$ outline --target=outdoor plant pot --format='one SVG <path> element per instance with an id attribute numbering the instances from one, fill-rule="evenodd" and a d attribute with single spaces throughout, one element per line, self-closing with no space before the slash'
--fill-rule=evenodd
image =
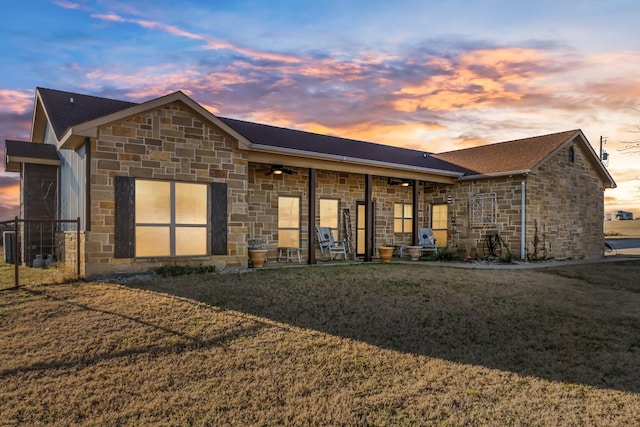
<path id="1" fill-rule="evenodd" d="M 405 249 L 408 253 L 411 261 L 417 261 L 420 257 L 422 253 L 422 246 L 406 246 Z"/>
<path id="2" fill-rule="evenodd" d="M 380 256 L 381 261 L 386 263 L 390 262 L 392 255 L 393 255 L 394 247 L 388 246 L 382 246 L 378 248 L 378 249 Z"/>
<path id="3" fill-rule="evenodd" d="M 267 249 L 249 249 L 248 251 L 251 264 L 252 268 L 259 268 L 263 267 L 266 257 L 267 253 Z"/>

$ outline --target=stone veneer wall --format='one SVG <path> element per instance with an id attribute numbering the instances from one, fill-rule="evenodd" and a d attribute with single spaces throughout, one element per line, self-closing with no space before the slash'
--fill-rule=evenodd
<path id="1" fill-rule="evenodd" d="M 527 251 L 533 253 L 533 243 L 536 223 L 538 228 L 538 257 L 564 259 L 602 256 L 604 248 L 604 193 L 603 184 L 598 177 L 595 169 L 580 145 L 574 144 L 574 163 L 568 162 L 570 144 L 564 147 L 535 173 L 529 176 L 527 182 Z"/>
<path id="2" fill-rule="evenodd" d="M 448 236 L 446 246 L 455 249 L 463 255 L 475 257 L 483 255 L 482 246 L 486 235 L 489 230 L 496 230 L 505 241 L 510 251 L 519 258 L 521 244 L 520 240 L 521 220 L 520 210 L 521 202 L 521 184 L 522 176 L 518 177 L 504 177 L 491 179 L 471 181 L 462 181 L 453 185 L 431 184 L 427 182 L 425 190 L 427 204 L 440 204 L 447 203 L 449 196 L 452 202 L 448 204 Z M 495 193 L 497 206 L 496 225 L 492 226 L 476 227 L 471 227 L 470 202 L 472 196 L 485 193 Z M 445 246 L 440 241 L 437 246 Z"/>
<path id="3" fill-rule="evenodd" d="M 64 264 L 64 269 L 75 274 L 77 271 L 77 259 L 78 249 L 77 251 L 78 233 L 75 231 L 69 231 L 56 233 L 56 244 L 57 254 L 59 258 L 58 261 Z M 85 259 L 85 233 L 79 233 L 80 239 L 80 276 L 86 276 Z"/>
<path id="4" fill-rule="evenodd" d="M 473 256 L 482 254 L 482 247 L 487 230 L 497 230 L 514 256 L 520 259 L 521 251 L 521 207 L 522 195 L 521 182 L 525 180 L 526 214 L 525 251 L 527 259 L 534 254 L 534 241 L 537 225 L 538 246 L 537 259 L 554 258 L 558 259 L 594 257 L 603 255 L 604 240 L 603 225 L 604 206 L 603 185 L 597 175 L 595 169 L 578 145 L 574 145 L 574 163 L 568 163 L 569 146 L 565 146 L 543 164 L 535 173 L 472 181 L 462 181 L 454 185 L 425 184 L 426 204 L 447 202 L 447 197 L 451 196 L 452 202 L 449 206 L 449 229 L 448 246 L 457 249 L 461 254 Z M 481 193 L 496 193 L 497 209 L 497 222 L 495 226 L 470 227 L 470 196 Z"/>
<path id="5" fill-rule="evenodd" d="M 86 241 L 87 274 L 144 271 L 166 262 L 239 266 L 246 265 L 247 205 L 246 195 L 247 185 L 247 162 L 242 152 L 237 149 L 237 141 L 219 129 L 212 127 L 199 116 L 179 102 L 99 129 L 98 139 L 91 144 L 91 230 L 87 232 Z M 214 182 L 223 182 L 228 184 L 228 255 L 169 260 L 165 258 L 151 259 L 114 259 L 114 176 L 128 176 L 138 178 L 207 183 Z"/>
<path id="6" fill-rule="evenodd" d="M 308 234 L 309 226 L 315 234 L 315 228 L 319 223 L 319 210 L 315 216 L 315 224 L 308 225 L 308 168 L 292 168 L 297 174 L 265 175 L 269 165 L 251 164 L 249 166 L 249 225 L 251 237 L 265 239 L 269 259 L 277 259 L 278 235 L 277 220 L 278 208 L 277 204 L 279 196 L 300 197 L 300 214 L 301 218 L 300 245 L 303 260 L 308 258 Z M 339 238 L 345 238 L 343 209 L 348 208 L 351 214 L 351 225 L 354 236 L 353 247 L 356 248 L 356 232 L 357 210 L 356 202 L 365 200 L 365 182 L 364 175 L 318 170 L 317 174 L 316 205 L 321 198 L 339 199 Z M 410 244 L 411 234 L 393 234 L 393 203 L 412 203 L 412 187 L 388 186 L 386 177 L 373 177 L 373 192 L 375 228 L 374 247 L 386 244 Z M 426 225 L 425 211 L 420 210 L 419 223 Z M 316 244 L 316 258 L 322 260 L 320 250 Z M 374 257 L 378 253 L 374 248 Z M 425 205 L 421 200 L 420 206 Z"/>

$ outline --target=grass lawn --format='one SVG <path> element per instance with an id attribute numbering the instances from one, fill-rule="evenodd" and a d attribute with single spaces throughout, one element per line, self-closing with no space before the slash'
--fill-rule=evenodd
<path id="1" fill-rule="evenodd" d="M 210 274 L 119 284 L 76 283 L 56 285 L 31 285 L 0 293 L 0 425 L 445 425 L 535 425 L 616 426 L 640 425 L 640 261 L 634 261 L 525 270 L 473 270 L 412 264 L 323 266 L 262 270 L 249 273 Z"/>

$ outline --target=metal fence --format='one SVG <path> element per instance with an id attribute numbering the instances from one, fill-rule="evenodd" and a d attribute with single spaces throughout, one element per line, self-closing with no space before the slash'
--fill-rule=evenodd
<path id="1" fill-rule="evenodd" d="M 25 284 L 53 283 L 77 279 L 81 274 L 81 244 L 80 219 L 70 220 L 35 219 L 21 219 L 16 216 L 14 220 L 0 221 L 0 226 L 2 230 L 2 262 L 0 269 L 0 288 L 15 287 Z"/>

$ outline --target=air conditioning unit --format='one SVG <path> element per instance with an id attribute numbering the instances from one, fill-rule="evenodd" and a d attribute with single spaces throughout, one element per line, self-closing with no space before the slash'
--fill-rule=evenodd
<path id="1" fill-rule="evenodd" d="M 4 231 L 3 234 L 4 258 L 5 263 L 14 263 L 15 255 L 15 240 L 16 238 L 15 231 Z"/>

